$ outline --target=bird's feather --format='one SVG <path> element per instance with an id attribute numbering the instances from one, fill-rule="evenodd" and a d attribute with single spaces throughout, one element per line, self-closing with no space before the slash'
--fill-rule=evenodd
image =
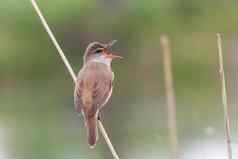
<path id="1" fill-rule="evenodd" d="M 112 83 L 114 74 L 111 70 L 111 68 L 104 64 L 103 64 L 96 62 L 90 62 L 82 68 L 79 73 L 77 77 L 77 80 L 74 94 L 75 108 L 78 113 L 82 112 L 84 116 L 85 122 L 86 128 L 87 126 L 87 133 L 89 145 L 92 147 L 94 147 L 96 143 L 98 137 L 97 132 L 97 122 L 98 114 L 101 108 L 106 104 L 108 99 L 110 98 L 112 91 Z"/>
<path id="2" fill-rule="evenodd" d="M 82 68 L 82 69 L 79 73 L 77 79 L 74 96 L 75 100 L 75 108 L 77 112 L 81 112 L 83 108 L 84 109 L 87 109 L 89 114 L 95 114 L 97 110 L 98 110 L 105 105 L 111 94 L 113 77 L 113 73 L 110 68 L 105 65 L 106 64 L 102 64 L 95 62 L 91 62 Z"/>

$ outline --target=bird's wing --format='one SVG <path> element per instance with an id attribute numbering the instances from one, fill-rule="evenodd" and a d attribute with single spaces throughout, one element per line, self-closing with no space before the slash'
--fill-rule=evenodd
<path id="1" fill-rule="evenodd" d="M 91 116 L 95 114 L 103 105 L 107 100 L 111 93 L 113 76 L 112 72 L 110 70 L 103 68 L 106 67 L 102 65 L 102 66 L 98 64 L 96 67 L 89 67 L 80 73 L 79 73 L 77 82 L 75 90 L 75 107 L 77 112 L 81 112 L 83 108 L 84 109 L 87 110 L 87 115 Z M 86 99 L 89 103 L 90 104 L 86 104 Z"/>
<path id="2" fill-rule="evenodd" d="M 99 74 L 97 74 L 97 80 L 95 84 L 93 95 L 93 108 L 97 110 L 102 108 L 102 106 L 104 106 L 109 98 L 110 98 L 111 94 L 112 86 L 112 73 L 106 71 Z"/>
<path id="3" fill-rule="evenodd" d="M 76 85 L 75 83 L 74 97 L 74 101 L 75 111 L 79 113 L 83 112 L 82 111 L 82 106 L 83 106 L 81 98 L 82 94 L 83 86 L 83 76 L 84 78 L 83 74 L 83 70 L 81 70 L 78 75 L 77 78 Z"/>

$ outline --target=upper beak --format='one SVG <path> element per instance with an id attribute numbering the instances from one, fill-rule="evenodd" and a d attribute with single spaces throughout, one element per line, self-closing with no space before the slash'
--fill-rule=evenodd
<path id="1" fill-rule="evenodd" d="M 109 49 L 117 42 L 117 40 L 114 40 L 110 41 L 107 45 L 106 43 L 106 48 Z"/>

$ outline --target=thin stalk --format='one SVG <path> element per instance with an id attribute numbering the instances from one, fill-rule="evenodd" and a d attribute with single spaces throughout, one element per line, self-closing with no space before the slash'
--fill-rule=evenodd
<path id="1" fill-rule="evenodd" d="M 220 33 L 217 33 L 217 44 L 218 48 L 219 64 L 219 72 L 221 84 L 221 90 L 223 106 L 224 117 L 225 133 L 225 137 L 227 145 L 227 147 L 228 159 L 232 159 L 232 154 L 231 139 L 230 122 L 228 107 L 227 96 L 226 85 L 226 81 L 224 69 L 223 58 L 222 42 L 222 38 Z"/>
<path id="2" fill-rule="evenodd" d="M 172 71 L 171 56 L 171 52 L 169 44 L 169 41 L 167 36 L 161 36 L 160 41 L 161 46 L 163 54 L 164 70 L 164 76 L 166 96 L 167 100 L 168 116 L 168 126 L 169 140 L 171 148 L 171 158 L 174 159 L 179 159 L 179 147 L 177 133 L 176 113 L 176 102 L 174 93 L 173 80 Z"/>
<path id="3" fill-rule="evenodd" d="M 31 0 L 31 3 L 36 12 L 40 19 L 45 29 L 53 43 L 57 50 L 65 66 L 70 74 L 72 79 L 73 79 L 74 83 L 76 83 L 77 78 L 72 68 L 65 55 L 57 41 L 49 26 L 46 21 L 44 17 L 35 0 Z M 107 134 L 107 133 L 104 128 L 103 125 L 100 120 L 98 120 L 99 128 L 110 150 L 114 158 L 115 159 L 119 159 L 119 158 Z"/>

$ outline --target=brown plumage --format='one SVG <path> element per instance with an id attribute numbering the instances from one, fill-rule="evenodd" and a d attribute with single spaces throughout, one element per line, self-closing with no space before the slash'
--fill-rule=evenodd
<path id="1" fill-rule="evenodd" d="M 88 142 L 91 148 L 95 146 L 98 138 L 97 125 L 98 114 L 101 109 L 107 102 L 111 95 L 112 91 L 112 83 L 114 76 L 114 74 L 111 69 L 111 60 L 119 57 L 108 52 L 108 48 L 107 48 L 109 44 L 103 44 L 96 42 L 89 44 L 85 52 L 84 59 L 84 64 L 82 68 L 79 72 L 77 78 L 77 83 L 76 83 L 74 96 L 75 102 L 75 109 L 78 113 L 82 112 L 85 120 L 85 125 L 87 129 Z"/>

